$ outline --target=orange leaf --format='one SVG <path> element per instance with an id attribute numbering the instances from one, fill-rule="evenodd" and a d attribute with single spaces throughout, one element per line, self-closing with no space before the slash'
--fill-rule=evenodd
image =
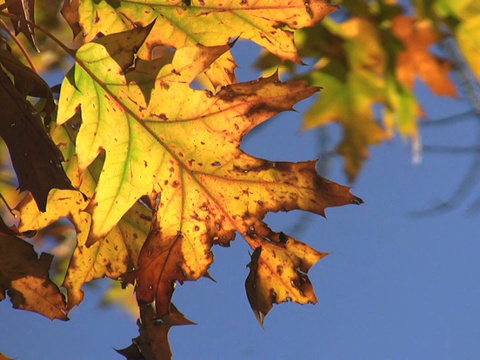
<path id="1" fill-rule="evenodd" d="M 404 51 L 398 55 L 396 72 L 399 80 L 413 90 L 415 78 L 418 76 L 427 84 L 436 95 L 452 96 L 456 96 L 456 89 L 454 84 L 448 75 L 451 68 L 451 63 L 436 56 L 431 53 L 430 47 L 438 41 L 439 37 L 432 27 L 431 22 L 427 20 L 419 21 L 411 17 L 404 15 L 399 15 L 393 19 L 393 31 L 402 41 L 405 47 Z"/>

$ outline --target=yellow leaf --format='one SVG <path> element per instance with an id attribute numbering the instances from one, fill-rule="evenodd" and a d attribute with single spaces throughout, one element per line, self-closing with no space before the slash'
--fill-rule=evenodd
<path id="1" fill-rule="evenodd" d="M 91 215 L 85 211 L 88 203 L 79 191 L 60 190 L 54 189 L 49 194 L 46 211 L 41 213 L 31 195 L 24 198 L 16 207 L 21 219 L 19 226 L 20 231 L 43 229 L 59 219 L 66 217 L 75 225 L 77 232 L 77 244 L 69 264 L 63 286 L 67 289 L 68 301 L 67 311 L 79 304 L 83 298 L 82 285 L 87 282 L 107 276 L 116 280 L 121 274 L 136 267 L 139 252 L 145 240 L 151 221 L 151 211 L 141 204 L 137 202 L 102 240 L 89 247 L 86 244 L 91 225 Z M 63 125 L 52 130 L 52 139 L 58 144 L 67 162 L 66 172 L 75 184 L 87 195 L 93 196 L 96 185 L 95 179 L 100 171 L 98 164 L 93 164 L 81 175 L 77 167 L 78 162 L 74 153 L 75 148 L 73 142 L 75 138 L 72 130 Z"/>
<path id="2" fill-rule="evenodd" d="M 358 175 L 365 159 L 369 156 L 369 146 L 375 145 L 388 138 L 388 134 L 376 123 L 372 106 L 376 103 L 385 103 L 385 96 L 383 79 L 367 71 L 346 71 L 336 63 L 330 63 L 324 68 L 317 72 L 311 74 L 312 83 L 316 85 L 322 85 L 324 89 L 316 103 L 305 114 L 304 125 L 307 129 L 333 122 L 339 122 L 343 128 L 343 138 L 336 151 L 343 156 L 345 161 L 345 171 L 351 181 Z"/>
<path id="3" fill-rule="evenodd" d="M 353 18 L 341 24 L 330 21 L 323 22 L 328 31 L 322 30 L 323 37 L 332 39 L 330 47 L 320 41 L 321 48 L 327 52 L 328 58 L 321 59 L 314 70 L 309 76 L 312 84 L 323 88 L 318 100 L 307 112 L 304 119 L 304 128 L 308 129 L 333 122 L 339 122 L 343 129 L 343 138 L 336 151 L 344 157 L 346 174 L 350 180 L 355 179 L 369 153 L 368 147 L 375 145 L 388 138 L 387 134 L 380 125 L 376 123 L 373 111 L 373 104 L 386 104 L 383 75 L 385 68 L 385 55 L 379 39 L 378 31 L 370 20 L 362 18 Z M 312 32 L 307 33 L 311 38 Z"/>
<path id="4" fill-rule="evenodd" d="M 287 236 L 283 233 L 277 234 L 270 231 L 267 238 L 274 241 L 265 241 L 257 247 L 252 255 L 252 260 L 249 265 L 250 271 L 245 283 L 248 299 L 259 323 L 263 325 L 264 318 L 274 304 L 293 300 L 301 304 L 318 303 L 312 285 L 307 276 L 310 267 L 328 254 L 318 252 L 307 245 Z"/>
<path id="5" fill-rule="evenodd" d="M 85 41 L 91 41 L 100 33 L 107 35 L 134 28 L 134 26 L 145 26 L 155 21 L 155 26 L 145 43 L 146 49 L 143 58 L 148 59 L 152 49 L 157 45 L 164 45 L 176 48 L 198 44 L 213 46 L 225 45 L 233 38 L 239 37 L 253 41 L 285 60 L 301 63 L 294 44 L 292 30 L 314 25 L 337 8 L 324 0 L 289 0 L 280 2 L 272 0 L 243 1 L 231 0 L 220 1 L 212 0 L 194 0 L 188 5 L 181 1 L 152 0 L 139 2 L 123 1 L 113 5 L 106 1 L 81 0 L 79 10 L 79 21 L 85 34 Z"/>
<path id="6" fill-rule="evenodd" d="M 480 53 L 480 3 L 476 0 L 459 0 L 455 1 L 443 0 L 436 0 L 433 5 L 439 18 L 443 18 L 452 30 L 463 56 L 477 78 L 480 78 L 480 62 L 477 60 Z"/>
<path id="7" fill-rule="evenodd" d="M 195 90 L 190 87 L 191 81 L 230 47 L 224 46 L 209 48 L 199 45 L 178 50 L 171 61 L 163 58 L 148 62 L 137 59 L 133 65 L 134 51 L 144 40 L 149 29 L 137 29 L 128 33 L 104 37 L 79 49 L 76 66 L 63 82 L 59 105 L 59 123 L 64 122 L 81 110 L 82 124 L 76 140 L 79 168 L 84 171 L 99 154 L 104 153 L 105 159 L 94 196 L 87 209 L 92 215 L 92 229 L 86 245 L 90 245 L 108 233 L 130 207 L 143 195 L 149 195 L 154 213 L 152 229 L 139 255 L 137 270 L 121 277 L 126 281 L 136 281 L 137 298 L 141 303 L 155 301 L 157 317 L 166 316 L 170 310 L 170 297 L 176 281 L 195 280 L 208 274 L 207 270 L 213 259 L 211 248 L 214 243 L 228 245 L 238 230 L 255 249 L 267 240 L 254 235 L 263 232 L 267 225 L 260 221 L 268 211 L 285 211 L 301 209 L 323 215 L 326 207 L 363 202 L 350 193 L 348 188 L 329 181 L 317 175 L 314 161 L 295 163 L 269 161 L 252 157 L 240 150 L 240 141 L 251 129 L 281 111 L 290 110 L 296 102 L 318 91 L 303 81 L 281 83 L 276 76 L 224 87 L 216 94 L 206 90 Z M 123 37 L 127 37 L 124 46 L 120 46 Z"/>

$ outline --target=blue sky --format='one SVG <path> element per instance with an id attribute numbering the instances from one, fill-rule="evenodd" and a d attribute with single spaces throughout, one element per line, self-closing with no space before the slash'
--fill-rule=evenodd
<path id="1" fill-rule="evenodd" d="M 301 231 L 291 234 L 319 250 L 332 253 L 311 269 L 310 278 L 315 287 L 320 304 L 303 306 L 289 303 L 275 306 L 265 321 L 265 330 L 258 325 L 245 295 L 244 282 L 248 272 L 249 248 L 239 236 L 230 249 L 215 247 L 215 262 L 210 271 L 217 283 L 205 279 L 179 287 L 174 296 L 174 302 L 185 315 L 200 325 L 174 328 L 170 336 L 175 359 L 453 359 L 480 359 L 480 288 L 478 284 L 480 243 L 477 233 L 480 214 L 466 215 L 467 207 L 480 193 L 472 182 L 466 201 L 450 211 L 419 216 L 412 212 L 430 208 L 440 201 L 448 200 L 471 167 L 475 155 L 458 155 L 423 153 L 423 163 L 413 166 L 409 144 L 397 138 L 372 150 L 371 157 L 351 191 L 365 200 L 365 205 L 327 209 L 327 219 L 297 211 L 268 215 L 266 220 L 274 230 L 289 232 L 301 218 L 306 222 Z M 14 310 L 8 301 L 0 302 L 0 352 L 17 359 L 121 359 L 112 349 L 125 347 L 138 334 L 134 319 L 117 308 L 100 308 L 98 292 L 87 290 L 85 301 L 71 313 L 69 322 L 50 321 L 36 314 Z M 301 114 L 309 105 L 308 99 L 295 107 L 300 111 L 281 114 L 246 137 L 242 147 L 250 154 L 272 160 L 298 161 L 318 158 L 316 132 L 300 133 Z M 479 127 L 474 118 L 448 127 L 422 127 L 422 140 L 425 145 L 476 146 Z M 432 120 L 464 111 L 469 107 L 460 101 L 435 99 L 419 84 L 419 94 L 424 99 L 425 109 Z M 241 56 L 240 78 L 255 79 L 248 66 L 249 48 L 237 43 L 235 52 Z M 339 159 L 334 159 L 327 177 L 342 184 L 346 182 Z M 339 129 L 333 124 L 329 129 L 333 143 L 338 139 Z M 102 279 L 98 287 L 106 287 L 106 282 Z"/>

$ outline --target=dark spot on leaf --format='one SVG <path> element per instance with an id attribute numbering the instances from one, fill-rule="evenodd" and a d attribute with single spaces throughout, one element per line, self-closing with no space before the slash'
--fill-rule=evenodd
<path id="1" fill-rule="evenodd" d="M 142 219 L 150 222 L 152 221 L 152 217 L 144 214 L 140 214 L 140 218 L 142 218 Z"/>

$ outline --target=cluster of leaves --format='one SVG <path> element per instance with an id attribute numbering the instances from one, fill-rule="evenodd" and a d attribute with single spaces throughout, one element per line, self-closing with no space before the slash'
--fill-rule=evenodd
<path id="1" fill-rule="evenodd" d="M 328 18 L 314 27 L 300 30 L 296 35 L 296 42 L 301 58 L 314 58 L 313 70 L 298 72 L 299 68 L 288 64 L 280 64 L 272 55 L 264 55 L 257 64 L 262 68 L 267 69 L 273 66 L 297 79 L 307 79 L 311 85 L 323 86 L 324 90 L 322 94 L 307 112 L 304 119 L 304 128 L 308 129 L 337 121 L 343 129 L 343 137 L 336 151 L 344 158 L 345 172 L 351 181 L 355 179 L 369 155 L 369 147 L 389 139 L 397 132 L 413 142 L 414 150 L 418 151 L 419 136 L 418 118 L 424 115 L 415 92 L 416 79 L 424 82 L 435 95 L 455 97 L 457 93 L 456 88 L 450 77 L 450 71 L 454 66 L 451 61 L 438 55 L 439 51 L 435 51 L 434 45 L 441 46 L 446 38 L 455 40 L 467 63 L 476 77 L 480 77 L 479 61 L 480 9 L 477 1 L 416 0 L 407 8 L 394 1 L 353 1 L 346 0 L 339 2 L 345 11 L 342 17 Z"/>
<path id="2" fill-rule="evenodd" d="M 17 59 L 4 36 L 1 62 L 3 119 L 0 134 L 7 144 L 21 190 L 29 190 L 14 208 L 20 220 L 18 227 L 3 226 L 2 244 L 1 273 L 2 298 L 7 290 L 15 307 L 39 312 L 53 319 L 67 319 L 68 312 L 83 300 L 83 283 L 106 276 L 134 284 L 140 311 L 140 335 L 130 347 L 120 352 L 129 358 L 170 358 L 167 335 L 171 326 L 191 323 L 172 304 L 171 299 L 177 283 L 209 276 L 208 269 L 213 261 L 212 245 L 228 246 L 238 231 L 254 250 L 246 286 L 249 301 L 260 323 L 274 304 L 291 300 L 303 304 L 318 301 L 306 273 L 324 254 L 285 234 L 272 231 L 262 220 L 269 211 L 307 210 L 324 216 L 325 207 L 362 203 L 347 188 L 320 177 L 315 170 L 315 161 L 295 163 L 269 161 L 252 157 L 240 150 L 241 139 L 252 129 L 281 111 L 291 110 L 294 104 L 319 90 L 303 81 L 281 82 L 276 75 L 245 83 L 236 83 L 235 62 L 230 52 L 232 38 L 244 38 L 258 43 L 283 60 L 301 62 L 293 41 L 293 29 L 314 25 L 337 8 L 323 0 L 307 2 L 293 0 L 274 6 L 268 1 L 249 3 L 203 1 L 190 3 L 154 1 L 148 4 L 99 1 L 65 1 L 61 12 L 83 45 L 74 52 L 51 36 L 76 61 L 62 83 L 57 108 L 53 107 L 52 94 L 41 78 Z M 48 277 L 51 256 L 42 254 L 38 260 L 31 246 L 20 239 L 21 232 L 41 231 L 65 217 L 76 226 L 77 244 L 69 262 L 62 285 L 66 290 L 66 298 Z M 24 33 L 32 46 L 37 46 L 34 30 L 43 29 L 34 24 L 31 1 L 18 1 L 5 4 L 2 15 L 13 20 L 15 31 Z M 209 89 L 195 90 L 190 85 L 200 74 L 210 82 Z M 42 97 L 36 108 L 27 100 L 27 96 Z"/>
<path id="3" fill-rule="evenodd" d="M 128 358 L 171 358 L 167 333 L 172 326 L 190 324 L 171 301 L 176 285 L 206 277 L 213 260 L 212 245 L 229 246 L 238 231 L 253 249 L 246 285 L 247 297 L 260 324 L 275 303 L 293 301 L 303 304 L 318 301 L 307 275 L 310 268 L 326 255 L 284 233 L 271 230 L 263 220 L 267 213 L 299 209 L 323 215 L 327 207 L 362 203 L 361 199 L 349 193 L 349 189 L 318 176 L 314 161 L 294 163 L 257 159 L 240 150 L 240 143 L 247 133 L 279 112 L 291 110 L 296 103 L 326 88 L 305 117 L 305 129 L 338 120 L 344 128 L 344 138 L 337 151 L 345 157 L 347 175 L 354 180 L 368 154 L 368 147 L 389 138 L 394 130 L 416 141 L 418 134 L 416 120 L 421 111 L 414 94 L 414 79 L 419 76 L 437 94 L 455 96 L 455 88 L 447 76 L 452 64 L 431 54 L 431 46 L 448 34 L 456 36 L 476 75 L 480 72 L 473 55 L 479 44 L 466 34 L 478 29 L 478 17 L 470 15 L 475 1 L 416 1 L 416 15 L 409 15 L 394 1 L 345 1 L 346 19 L 324 18 L 339 8 L 326 0 L 244 1 L 177 1 L 155 0 L 140 2 L 104 0 L 65 0 L 61 10 L 54 5 L 38 13 L 61 14 L 71 28 L 78 50 L 72 50 L 49 31 L 34 23 L 34 0 L 0 1 L 0 103 L 3 110 L 0 132 L 9 152 L 22 194 L 16 193 L 14 181 L 2 177 L 2 193 L 14 209 L 20 223 L 9 226 L 0 222 L 0 300 L 9 295 L 15 307 L 42 313 L 50 318 L 66 320 L 69 311 L 83 300 L 82 285 L 105 276 L 134 286 L 140 314 L 140 336 L 126 349 L 119 351 Z M 66 261 L 62 286 L 67 296 L 47 277 L 52 259 L 47 253 L 39 257 L 24 237 L 56 228 L 52 233 L 64 231 L 65 218 L 75 226 L 76 247 Z M 258 43 L 267 53 L 258 63 L 262 68 L 278 67 L 293 74 L 292 81 L 280 82 L 278 74 L 239 84 L 235 75 L 236 64 L 230 50 L 238 38 Z M 74 65 L 63 80 L 57 107 L 50 88 L 34 71 L 38 58 L 29 56 L 24 48 L 42 49 L 54 43 L 64 54 L 48 64 L 63 64 L 65 55 L 73 57 Z M 312 69 L 297 76 L 295 65 L 309 58 L 320 59 Z M 383 125 L 375 121 L 373 106 L 383 105 Z M 22 33 L 30 44 L 23 45 L 13 33 Z M 204 89 L 192 89 L 194 80 L 206 85 Z M 56 16 L 50 23 L 62 29 L 61 22 Z M 22 53 L 31 61 L 28 67 L 21 62 Z M 34 107 L 31 97 L 40 98 Z"/>

